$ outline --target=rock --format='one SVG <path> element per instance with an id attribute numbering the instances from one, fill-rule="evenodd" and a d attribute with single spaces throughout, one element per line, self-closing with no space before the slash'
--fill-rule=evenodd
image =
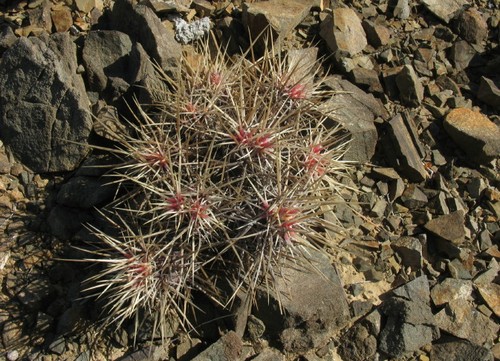
<path id="1" fill-rule="evenodd" d="M 404 65 L 396 78 L 396 82 L 397 86 L 400 91 L 400 97 L 402 102 L 407 105 L 415 107 L 421 104 L 424 94 L 424 89 L 412 66 L 410 65 Z"/>
<path id="2" fill-rule="evenodd" d="M 401 200 L 405 206 L 410 209 L 416 209 L 420 208 L 424 206 L 428 203 L 428 199 L 426 195 L 421 191 L 419 187 L 414 184 L 409 184 L 401 196 Z"/>
<path id="3" fill-rule="evenodd" d="M 477 290 L 478 288 L 479 293 L 490 309 L 494 312 L 497 317 L 500 317 L 500 285 L 495 283 L 488 284 L 483 284 L 477 285 Z"/>
<path id="4" fill-rule="evenodd" d="M 349 8 L 336 8 L 331 15 L 321 22 L 320 27 L 320 35 L 326 42 L 332 52 L 340 51 L 340 52 L 349 54 L 351 56 L 358 54 L 366 47 L 367 43 L 366 35 L 361 24 L 361 21 L 355 11 Z"/>
<path id="5" fill-rule="evenodd" d="M 374 123 L 375 117 L 380 117 L 384 118 L 388 116 L 387 112 L 379 102 L 371 95 L 364 92 L 360 89 L 349 82 L 338 77 L 330 77 L 325 80 L 325 85 L 336 93 L 320 107 L 328 112 L 333 112 L 335 121 L 337 121 L 348 130 L 351 136 L 351 140 L 349 144 L 349 148 L 344 157 L 345 159 L 360 162 L 364 162 L 369 161 L 375 152 L 378 136 Z"/>
<path id="6" fill-rule="evenodd" d="M 132 0 L 116 0 L 111 13 L 111 21 L 114 29 L 128 34 L 132 40 L 140 43 L 144 49 L 150 56 L 161 68 L 170 72 L 175 73 L 178 66 L 181 55 L 181 45 L 175 41 L 175 34 L 174 30 L 164 26 L 160 20 L 149 7 L 142 5 L 138 5 L 134 6 Z"/>
<path id="7" fill-rule="evenodd" d="M 242 360 L 241 356 L 243 346 L 242 341 L 238 335 L 234 332 L 230 331 L 222 337 L 216 342 L 210 346 L 204 351 L 191 360 L 194 361 L 218 360 L 223 361 L 237 361 Z"/>
<path id="8" fill-rule="evenodd" d="M 111 200 L 115 192 L 115 186 L 109 185 L 109 179 L 102 179 L 94 177 L 77 176 L 72 178 L 62 186 L 57 196 L 57 203 L 64 206 L 78 208 L 88 209 L 105 203 Z"/>
<path id="9" fill-rule="evenodd" d="M 492 122 L 483 114 L 464 108 L 458 108 L 453 110 L 447 115 L 443 124 L 446 131 L 457 145 L 465 152 L 471 160 L 481 163 L 486 163 L 500 155 L 500 142 L 497 141 L 500 139 L 500 128 Z"/>
<path id="10" fill-rule="evenodd" d="M 148 347 L 145 347 L 125 356 L 119 358 L 115 361 L 161 361 L 169 359 L 169 353 L 167 348 L 162 346 L 152 346 Z M 220 360 L 226 360 L 225 358 Z"/>
<path id="11" fill-rule="evenodd" d="M 47 279 L 37 279 L 32 282 L 28 283 L 17 295 L 18 300 L 27 308 L 33 310 L 37 310 L 41 307 L 43 302 L 47 299 L 50 294 L 51 289 L 50 284 Z"/>
<path id="12" fill-rule="evenodd" d="M 490 79 L 483 77 L 481 77 L 479 89 L 477 93 L 478 99 L 491 106 L 497 109 L 500 109 L 500 90 L 495 83 Z"/>
<path id="13" fill-rule="evenodd" d="M 493 357 L 491 351 L 484 347 L 476 345 L 464 340 L 460 340 L 456 340 L 441 342 L 433 344 L 431 350 L 430 355 L 431 361 L 447 361 L 451 360 L 458 361 L 493 361 Z"/>
<path id="14" fill-rule="evenodd" d="M 440 216 L 431 220 L 425 224 L 424 228 L 428 231 L 439 237 L 456 245 L 461 245 L 465 238 L 464 215 L 464 211 L 456 211 L 449 214 Z"/>
<path id="15" fill-rule="evenodd" d="M 402 259 L 402 262 L 405 267 L 411 267 L 413 271 L 420 270 L 423 264 L 422 251 L 422 244 L 418 238 L 405 236 L 400 238 L 394 242 L 391 242 L 391 246 L 395 252 L 399 254 Z"/>
<path id="16" fill-rule="evenodd" d="M 364 20 L 362 24 L 364 30 L 369 44 L 376 48 L 386 45 L 389 43 L 391 36 L 390 30 L 386 27 L 380 24 L 376 24 L 371 21 Z"/>
<path id="17" fill-rule="evenodd" d="M 3 323 L 2 337 L 3 347 L 9 348 L 19 344 L 21 340 L 22 335 L 23 323 L 21 320 L 13 319 L 15 320 L 8 320 Z"/>
<path id="18" fill-rule="evenodd" d="M 470 44 L 463 40 L 458 40 L 451 46 L 449 50 L 449 54 L 448 58 L 453 65 L 456 72 L 464 70 L 468 68 L 470 63 L 472 62 L 476 55 L 476 51 Z"/>
<path id="19" fill-rule="evenodd" d="M 88 106 L 89 102 L 81 76 L 77 74 L 76 48 L 68 33 L 36 38 L 20 38 L 3 56 L 0 61 L 0 123 L 2 139 L 16 157 L 33 171 L 37 173 L 69 171 L 74 169 L 81 161 L 88 151 L 87 140 L 93 124 Z"/>
<path id="20" fill-rule="evenodd" d="M 362 68 L 354 68 L 351 72 L 352 79 L 354 83 L 370 93 L 383 93 L 383 88 L 378 77 L 378 73 L 375 70 Z"/>
<path id="21" fill-rule="evenodd" d="M 66 348 L 66 342 L 63 336 L 59 336 L 53 341 L 52 341 L 48 347 L 48 348 L 51 352 L 56 354 L 58 355 L 62 355 L 64 352 Z"/>
<path id="22" fill-rule="evenodd" d="M 5 23 L 4 23 L 0 25 L 0 56 L 2 55 L 4 51 L 14 44 L 17 39 L 16 35 L 14 33 L 9 25 Z"/>
<path id="23" fill-rule="evenodd" d="M 435 15 L 447 23 L 460 11 L 461 11 L 464 6 L 468 4 L 468 0 L 422 0 L 421 3 L 423 3 L 426 8 Z"/>
<path id="24" fill-rule="evenodd" d="M 487 39 L 488 35 L 488 26 L 485 20 L 482 15 L 476 8 L 470 8 L 460 13 L 456 20 L 456 29 L 458 33 L 462 38 L 470 43 L 479 44 L 483 41 Z"/>
<path id="25" fill-rule="evenodd" d="M 398 0 L 393 12 L 394 17 L 396 17 L 402 20 L 403 20 L 407 19 L 410 15 L 411 10 L 410 8 L 409 1 L 407 0 Z"/>
<path id="26" fill-rule="evenodd" d="M 288 35 L 298 25 L 299 25 L 308 14 L 314 3 L 312 0 L 301 1 L 295 0 L 270 0 L 263 2 L 244 2 L 242 6 L 243 10 L 242 17 L 244 27 L 249 30 L 251 38 L 255 40 L 262 34 L 268 39 L 268 47 L 275 41 L 279 41 Z M 258 41 L 256 45 L 258 52 L 262 52 L 264 44 L 262 41 Z"/>
<path id="27" fill-rule="evenodd" d="M 52 33 L 52 28 L 53 24 L 51 14 L 51 9 L 50 2 L 44 1 L 39 7 L 32 9 L 28 10 L 28 13 L 30 25 L 36 28 L 44 29 L 48 34 Z"/>
<path id="28" fill-rule="evenodd" d="M 8 352 L 7 351 L 6 357 L 7 361 L 14 361 L 18 360 L 19 356 L 19 352 L 17 350 L 13 350 Z"/>
<path id="29" fill-rule="evenodd" d="M 435 315 L 436 323 L 441 330 L 460 338 L 465 339 L 477 345 L 482 345 L 488 342 L 492 342 L 497 336 L 500 326 L 478 311 L 469 303 L 462 300 L 454 300 L 449 302 L 445 308 Z"/>
<path id="30" fill-rule="evenodd" d="M 457 299 L 465 302 L 468 301 L 472 301 L 472 282 L 468 280 L 463 280 L 452 278 L 447 278 L 440 283 L 434 286 L 431 291 L 431 298 L 435 306 L 439 306 L 443 305 Z"/>
<path id="31" fill-rule="evenodd" d="M 303 353 L 321 344 L 330 333 L 338 330 L 346 325 L 350 318 L 349 307 L 339 278 L 328 257 L 318 251 L 308 249 L 302 251 L 307 259 L 303 265 L 295 265 L 284 268 L 282 276 L 276 280 L 275 291 L 263 289 L 257 293 L 255 315 L 265 323 L 267 333 L 272 336 L 279 335 L 286 352 L 294 352 Z M 284 313 L 279 313 L 281 308 Z"/>
<path id="32" fill-rule="evenodd" d="M 66 6 L 61 6 L 56 9 L 52 9 L 51 15 L 52 21 L 57 32 L 67 32 L 73 24 L 73 21 L 70 9 Z"/>
<path id="33" fill-rule="evenodd" d="M 101 92 L 111 85 L 110 78 L 119 78 L 124 80 L 128 86 L 140 82 L 148 75 L 154 76 L 154 70 L 148 59 L 147 55 L 141 45 L 137 43 L 133 43 L 128 35 L 118 31 L 90 31 L 85 40 L 82 55 L 83 63 L 85 67 L 89 87 L 91 91 Z"/>
<path id="34" fill-rule="evenodd" d="M 96 5 L 96 0 L 75 0 L 75 4 L 78 10 L 86 14 L 90 12 Z"/>
<path id="35" fill-rule="evenodd" d="M 435 325 L 429 303 L 429 285 L 426 276 L 422 276 L 412 281 L 393 291 L 394 296 L 385 301 L 381 307 L 382 314 L 386 317 L 386 322 L 380 333 L 379 340 L 379 350 L 393 357 L 399 357 L 406 353 L 415 351 L 439 337 L 439 333 Z"/>
<path id="36" fill-rule="evenodd" d="M 426 179 L 428 175 L 421 160 L 422 157 L 419 151 L 421 146 L 417 137 L 414 136 L 412 120 L 405 116 L 398 114 L 388 122 L 388 141 L 384 142 L 385 150 L 388 160 L 398 172 L 412 182 L 420 182 Z"/>
<path id="37" fill-rule="evenodd" d="M 376 354 L 377 348 L 377 338 L 372 334 L 368 328 L 363 325 L 358 323 L 352 327 L 344 334 L 340 340 L 340 344 L 337 351 L 342 358 L 342 360 L 359 361 L 364 361 L 369 360 Z"/>

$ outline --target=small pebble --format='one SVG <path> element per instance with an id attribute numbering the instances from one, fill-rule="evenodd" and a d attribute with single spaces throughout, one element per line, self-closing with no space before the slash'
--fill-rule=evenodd
<path id="1" fill-rule="evenodd" d="M 11 351 L 9 351 L 6 355 L 6 359 L 9 361 L 14 361 L 18 360 L 19 356 L 19 352 L 15 350 Z"/>

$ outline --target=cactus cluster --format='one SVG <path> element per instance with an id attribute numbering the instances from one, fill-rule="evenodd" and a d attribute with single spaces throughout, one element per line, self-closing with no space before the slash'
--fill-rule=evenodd
<path id="1" fill-rule="evenodd" d="M 257 59 L 250 53 L 230 58 L 219 48 L 213 49 L 209 40 L 198 52 L 185 53 L 175 80 L 160 72 L 150 91 L 153 97 L 152 104 L 137 106 L 136 118 L 127 122 L 127 130 L 113 133 L 117 146 L 113 151 L 122 161 L 109 173 L 120 187 L 115 200 L 108 209 L 116 232 L 94 230 L 105 245 L 92 260 L 104 264 L 102 271 L 92 278 L 92 291 L 107 300 L 107 322 L 121 323 L 133 317 L 151 317 L 162 338 L 172 317 L 178 317 L 185 328 L 189 329 L 188 310 L 193 307 L 192 292 L 200 290 L 222 306 L 228 306 L 240 290 L 252 297 L 259 286 L 271 290 L 286 261 L 299 263 L 308 248 L 325 249 L 325 230 L 337 228 L 322 215 L 329 209 L 334 194 L 344 187 L 340 181 L 348 168 L 342 157 L 347 143 L 345 132 L 320 105 L 330 92 L 322 87 L 318 74 L 319 66 L 291 57 L 273 48 Z"/>

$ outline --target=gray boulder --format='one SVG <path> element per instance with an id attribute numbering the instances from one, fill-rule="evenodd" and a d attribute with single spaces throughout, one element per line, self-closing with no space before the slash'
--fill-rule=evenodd
<path id="1" fill-rule="evenodd" d="M 70 171 L 77 167 L 88 152 L 87 140 L 92 127 L 92 122 L 89 106 L 89 102 L 81 76 L 77 74 L 76 46 L 71 40 L 68 33 L 36 38 L 19 38 L 4 54 L 0 61 L 0 134 L 4 142 L 18 159 L 36 173 Z"/>

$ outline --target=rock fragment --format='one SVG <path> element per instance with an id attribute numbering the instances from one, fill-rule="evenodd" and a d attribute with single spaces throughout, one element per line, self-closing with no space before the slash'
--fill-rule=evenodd
<path id="1" fill-rule="evenodd" d="M 448 303 L 448 305 L 435 316 L 436 323 L 441 330 L 460 338 L 468 340 L 473 343 L 478 345 L 482 345 L 488 342 L 492 342 L 497 336 L 500 326 L 481 313 L 471 304 L 462 300 L 455 300 Z"/>
<path id="2" fill-rule="evenodd" d="M 76 47 L 70 38 L 69 33 L 37 38 L 21 38 L 10 48 L 4 54 L 0 61 L 0 124 L 3 140 L 17 158 L 36 173 L 71 171 L 79 164 L 88 151 L 86 144 L 92 127 L 92 121 L 89 106 L 89 102 L 81 76 L 77 74 Z"/>
<path id="3" fill-rule="evenodd" d="M 500 285 L 493 283 L 485 284 L 477 285 L 477 288 L 481 296 L 486 303 L 495 314 L 498 317 L 500 317 Z"/>
<path id="4" fill-rule="evenodd" d="M 498 126 L 492 122 L 484 115 L 466 108 L 458 108 L 453 110 L 447 115 L 443 124 L 446 131 L 458 146 L 464 150 L 471 160 L 481 163 L 486 163 L 500 155 L 500 130 Z"/>
<path id="5" fill-rule="evenodd" d="M 500 90 L 493 80 L 489 79 L 485 77 L 481 77 L 479 89 L 477 93 L 478 99 L 491 106 L 497 109 L 500 109 Z"/>
<path id="6" fill-rule="evenodd" d="M 453 65 L 455 71 L 459 71 L 464 70 L 469 67 L 469 65 L 475 57 L 477 53 L 475 49 L 467 42 L 463 40 L 455 41 L 449 50 L 449 54 L 448 58 Z"/>
<path id="7" fill-rule="evenodd" d="M 421 104 L 424 94 L 424 89 L 414 69 L 411 65 L 405 65 L 396 77 L 396 82 L 397 86 L 400 91 L 400 97 L 402 102 L 407 105 L 415 107 Z"/>
<path id="8" fill-rule="evenodd" d="M 70 9 L 66 6 L 60 6 L 57 8 L 52 10 L 51 15 L 52 21 L 57 32 L 67 32 L 73 23 L 73 20 Z"/>
<path id="9" fill-rule="evenodd" d="M 455 300 L 472 301 L 472 282 L 468 280 L 463 280 L 452 278 L 447 278 L 440 283 L 434 286 L 431 291 L 431 298 L 435 306 L 440 306 Z"/>
<path id="10" fill-rule="evenodd" d="M 191 360 L 194 361 L 216 360 L 225 361 L 237 361 L 242 360 L 242 351 L 243 345 L 242 341 L 238 335 L 234 332 L 230 331 L 209 347 L 204 351 Z"/>
<path id="11" fill-rule="evenodd" d="M 476 345 L 464 340 L 457 339 L 433 344 L 431 349 L 430 356 L 431 360 L 436 361 L 447 361 L 451 360 L 460 361 L 493 361 L 493 355 L 487 348 Z"/>
<path id="12" fill-rule="evenodd" d="M 488 35 L 488 26 L 485 20 L 482 15 L 476 8 L 470 8 L 460 13 L 456 20 L 456 29 L 459 34 L 462 38 L 470 43 L 479 44 L 483 41 L 487 39 Z"/>
<path id="13" fill-rule="evenodd" d="M 423 0 L 421 1 L 427 9 L 435 15 L 442 20 L 447 23 L 461 10 L 462 10 L 464 6 L 468 4 L 467 0 Z"/>
<path id="14" fill-rule="evenodd" d="M 389 43 L 391 36 L 390 30 L 386 27 L 380 24 L 376 24 L 371 21 L 365 20 L 362 24 L 363 28 L 365 31 L 368 42 L 371 45 L 375 48 L 386 45 Z"/>
<path id="15" fill-rule="evenodd" d="M 440 216 L 431 220 L 424 225 L 425 229 L 437 236 L 454 244 L 459 246 L 463 242 L 465 238 L 464 215 L 463 211 L 456 211 L 449 214 Z"/>
<path id="16" fill-rule="evenodd" d="M 333 13 L 323 20 L 320 26 L 321 27 L 320 34 L 327 44 L 332 52 L 338 51 L 347 53 L 351 56 L 358 54 L 366 47 L 367 43 L 366 35 L 362 26 L 361 21 L 355 11 L 349 8 L 335 8 Z"/>

